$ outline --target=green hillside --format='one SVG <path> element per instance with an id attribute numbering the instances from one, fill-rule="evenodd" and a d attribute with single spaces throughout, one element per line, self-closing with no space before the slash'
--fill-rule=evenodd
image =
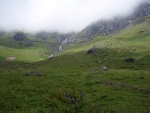
<path id="1" fill-rule="evenodd" d="M 30 63 L 23 63 L 17 61 L 35 61 L 44 59 L 45 55 L 42 55 L 44 50 L 39 48 L 35 49 L 31 48 L 25 49 L 11 49 L 6 47 L 0 48 L 0 58 L 4 58 L 7 56 L 15 56 L 18 60 L 11 62 L 1 59 L 0 64 L 0 84 L 1 82 L 0 91 L 0 112 L 5 113 L 78 113 L 148 113 L 150 110 L 150 49 L 149 41 L 150 43 L 150 33 L 149 18 L 144 22 L 133 26 L 129 26 L 117 33 L 112 34 L 106 37 L 100 36 L 95 37 L 92 41 L 85 43 L 78 42 L 59 53 L 53 58 L 47 60 Z M 87 51 L 91 49 L 92 48 L 92 53 L 88 54 Z"/>
<path id="2" fill-rule="evenodd" d="M 27 37 L 23 40 L 17 40 L 14 38 L 15 34 L 16 33 L 6 33 L 2 35 L 0 35 L 0 60 L 5 60 L 9 57 L 13 57 L 17 58 L 15 59 L 16 61 L 33 62 L 47 59 L 49 55 L 55 52 L 59 45 L 57 43 L 57 38 L 53 38 L 49 37 L 45 39 L 40 39 L 40 37 L 38 38 L 33 34 L 25 33 L 21 33 Z"/>
<path id="3" fill-rule="evenodd" d="M 72 52 L 86 51 L 95 45 L 96 47 L 100 49 L 105 48 L 115 49 L 119 51 L 126 51 L 131 52 L 135 50 L 134 54 L 135 53 L 138 53 L 143 51 L 144 53 L 144 50 L 146 54 L 149 53 L 149 48 L 150 48 L 149 44 L 150 40 L 150 27 L 149 23 L 150 19 L 147 19 L 146 21 L 136 25 L 130 25 L 125 28 L 119 32 L 114 34 L 112 34 L 108 36 L 99 36 L 95 37 L 92 41 L 85 43 L 79 42 L 75 45 L 69 47 L 68 49 L 61 53 L 59 54 L 74 53 Z M 141 54 L 139 55 L 143 55 L 145 54 Z"/>
<path id="4" fill-rule="evenodd" d="M 0 54 L 1 52 L 0 57 L 1 57 L 0 60 L 6 60 L 7 57 L 15 57 L 17 61 L 33 62 L 46 59 L 49 57 L 44 53 L 44 51 L 47 52 L 46 48 L 45 50 L 42 48 L 34 48 L 20 49 L 16 49 L 5 47 L 1 47 L 0 50 Z"/>

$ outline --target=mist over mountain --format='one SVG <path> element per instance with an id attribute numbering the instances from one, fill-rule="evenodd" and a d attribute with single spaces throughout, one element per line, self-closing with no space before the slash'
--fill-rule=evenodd
<path id="1" fill-rule="evenodd" d="M 139 5 L 134 9 L 133 13 L 130 14 L 130 15 L 123 17 L 125 16 L 116 16 L 115 18 L 106 20 L 104 19 L 105 20 L 100 20 L 96 22 L 95 22 L 88 26 L 84 29 L 78 34 L 77 38 L 82 38 L 86 37 L 87 40 L 91 39 L 96 36 L 99 35 L 107 36 L 108 35 L 112 33 L 113 33 L 117 32 L 126 27 L 130 25 L 130 26 L 133 25 L 140 23 L 144 21 L 148 18 L 150 17 L 150 2 L 146 1 L 148 2 L 144 2 Z"/>
<path id="2" fill-rule="evenodd" d="M 1 0 L 0 3 L 0 16 L 1 14 L 0 23 L 0 29 L 6 31 L 12 31 L 17 30 L 31 32 L 37 32 L 42 31 L 53 32 L 55 31 L 65 33 L 74 31 L 77 32 L 81 31 L 83 29 L 90 24 L 96 21 L 103 19 L 111 19 L 118 15 L 126 16 L 129 15 L 134 12 L 134 8 L 138 6 L 141 2 L 145 1 L 149 1 L 147 0 L 112 0 L 106 0 L 108 1 L 102 0 L 71 0 L 40 0 Z"/>

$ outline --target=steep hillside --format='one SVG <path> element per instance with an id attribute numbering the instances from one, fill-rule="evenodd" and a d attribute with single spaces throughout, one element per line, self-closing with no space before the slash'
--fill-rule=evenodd
<path id="1" fill-rule="evenodd" d="M 32 61 L 35 61 L 40 60 L 44 58 L 46 59 L 47 58 L 63 49 L 63 50 L 68 48 L 70 46 L 75 45 L 80 46 L 84 46 L 87 42 L 91 43 L 95 41 L 96 40 L 104 40 L 98 44 L 102 43 L 101 44 L 106 47 L 106 42 L 108 47 L 108 45 L 112 45 L 116 45 L 114 44 L 108 43 L 111 41 L 106 41 L 104 38 L 116 36 L 119 34 L 115 35 L 115 34 L 120 32 L 121 30 L 126 29 L 126 30 L 138 25 L 146 20 L 149 26 L 150 22 L 148 22 L 148 20 L 150 16 L 150 2 L 144 2 L 144 3 L 140 5 L 135 9 L 134 13 L 129 16 L 125 17 L 117 17 L 111 20 L 101 20 L 88 26 L 80 32 L 78 33 L 68 33 L 66 34 L 54 32 L 53 33 L 49 32 L 45 32 L 43 31 L 35 34 L 19 32 L 14 32 L 6 33 L 2 31 L 0 33 L 0 46 L 11 48 L 18 49 L 18 52 L 22 50 L 19 49 L 24 49 L 30 50 L 35 51 L 31 48 L 38 48 L 44 51 L 42 52 L 36 52 L 41 54 L 38 55 L 43 57 L 41 58 L 34 58 L 37 59 Z M 3 59 L 6 59 L 6 57 L 11 56 L 15 56 L 14 54 L 7 54 L 8 53 L 7 49 L 5 49 L 5 52 L 1 47 L 1 51 L 3 51 L 3 56 L 1 53 L 0 57 L 3 57 Z M 138 31 L 140 35 L 146 32 L 142 29 Z M 20 59 L 18 55 L 17 61 L 19 59 L 23 61 L 24 57 L 21 58 Z M 29 54 L 35 54 L 32 56 L 37 56 L 34 52 L 28 53 Z M 26 52 L 25 54 L 19 55 L 22 56 L 26 56 L 26 54 Z M 113 40 L 115 44 L 117 40 Z M 123 35 L 122 33 L 121 37 L 125 37 Z M 134 36 L 135 33 L 130 35 Z M 87 47 L 83 47 L 84 50 Z M 31 61 L 30 57 L 28 61 Z M 101 37 L 98 39 L 99 35 Z M 90 49 L 90 44 L 89 45 L 88 49 L 89 47 Z M 6 56 L 5 57 L 6 53 L 8 56 Z M 93 40 L 92 41 L 92 42 L 89 41 Z M 14 53 L 16 53 L 15 50 Z M 96 39 L 94 38 L 97 37 Z M 80 47 L 79 48 L 82 50 Z"/>
<path id="2" fill-rule="evenodd" d="M 8 56 L 9 57 L 15 57 L 15 60 L 20 61 L 32 62 L 41 60 L 46 59 L 47 59 L 49 55 L 56 51 L 58 51 L 59 46 L 58 39 L 59 38 L 52 38 L 48 35 L 49 37 L 45 39 L 42 38 L 44 37 L 37 37 L 33 34 L 29 33 L 17 32 L 2 32 L 0 35 L 0 49 L 1 55 L 0 53 L 1 60 L 6 60 Z"/>
<path id="3" fill-rule="evenodd" d="M 59 53 L 54 57 L 50 59 L 33 63 L 11 62 L 4 60 L 0 62 L 0 84 L 1 82 L 0 91 L 0 112 L 24 112 L 22 113 L 52 112 L 59 113 L 66 112 L 70 113 L 71 112 L 75 113 L 79 112 L 88 113 L 94 112 L 93 113 L 105 112 L 108 113 L 113 112 L 118 113 L 122 112 L 137 113 L 137 112 L 148 113 L 150 110 L 150 75 L 150 58 L 150 44 L 149 46 L 150 38 L 150 28 L 149 23 L 150 19 L 148 19 L 143 22 L 134 26 L 130 26 L 126 28 L 115 34 L 112 34 L 108 36 L 98 36 L 91 41 L 87 43 L 78 43 Z"/>
<path id="4" fill-rule="evenodd" d="M 145 19 L 150 17 L 150 2 L 145 2 L 141 4 L 135 9 L 136 10 L 132 14 L 126 17 L 117 17 L 111 20 L 101 20 L 88 26 L 80 32 L 77 36 L 77 38 L 79 38 L 83 40 L 83 37 L 85 41 L 88 41 L 94 38 L 95 36 L 100 35 L 107 36 L 111 34 L 111 33 L 115 33 L 121 30 L 129 25 L 135 25 L 144 21 L 145 21 Z"/>
<path id="5" fill-rule="evenodd" d="M 54 32 L 44 32 L 44 31 L 36 33 L 36 34 L 20 32 L 2 32 L 1 30 L 0 35 L 0 50 L 2 54 L 0 54 L 0 57 L 2 57 L 2 59 L 6 59 L 9 56 L 17 56 L 16 60 L 29 61 L 36 61 L 44 59 L 46 59 L 52 54 L 60 51 L 59 48 L 61 48 L 63 49 L 74 42 L 71 41 L 76 39 L 76 33 L 70 33 L 66 34 Z M 65 44 L 66 42 L 67 40 L 67 45 Z M 42 56 L 40 57 L 36 57 L 37 56 Z M 40 52 L 37 51 L 41 50 L 40 51 Z M 28 56 L 30 57 L 25 57 Z M 11 53 L 10 51 L 11 49 Z M 28 51 L 29 49 L 29 53 Z M 33 57 L 34 55 L 35 57 Z"/>
<path id="6" fill-rule="evenodd" d="M 100 35 L 96 37 L 92 40 L 89 42 L 84 43 L 80 42 L 76 43 L 76 45 L 69 46 L 64 52 L 63 52 L 59 54 L 74 53 L 72 52 L 86 51 L 91 48 L 95 45 L 96 47 L 101 49 L 102 48 L 107 48 L 116 49 L 118 51 L 122 51 L 126 50 L 127 51 L 131 51 L 140 52 L 141 50 L 143 51 L 147 51 L 147 53 L 149 53 L 149 49 L 150 35 L 150 17 L 143 22 L 135 25 L 131 25 L 121 30 L 120 32 L 116 33 L 106 36 Z"/>
<path id="7" fill-rule="evenodd" d="M 47 49 L 42 43 L 32 44 L 31 44 L 33 42 L 29 41 L 19 42 L 21 44 L 17 45 L 19 41 L 14 41 L 14 39 L 5 38 L 5 39 L 0 38 L 1 42 L 0 47 L 0 61 L 2 60 L 6 60 L 10 58 L 8 57 L 13 57 L 18 61 L 33 62 L 46 59 L 48 58 L 49 53 L 51 53 L 50 50 Z M 30 44 L 32 45 L 26 46 L 26 45 L 26 44 Z M 8 42 L 10 43 L 5 43 L 5 41 Z M 7 46 L 8 45 L 10 46 Z"/>
<path id="8" fill-rule="evenodd" d="M 0 112 L 3 113 L 121 113 L 119 112 L 128 113 L 149 113 L 150 109 L 150 34 L 150 29 L 149 4 L 143 4 L 138 8 L 140 13 L 135 13 L 133 21 L 128 24 L 126 19 L 117 19 L 101 23 L 94 24 L 88 27 L 79 34 L 74 33 L 64 34 L 41 32 L 33 35 L 24 32 L 25 36 L 19 32 L 19 37 L 14 38 L 16 33 L 10 33 L 0 32 L 0 92 Z M 52 58 L 47 59 L 48 55 L 55 52 L 58 52 Z M 64 48 L 59 52 L 58 48 L 62 46 Z M 102 29 L 98 30 L 101 25 L 103 25 Z M 31 45 L 27 46 L 31 41 Z"/>

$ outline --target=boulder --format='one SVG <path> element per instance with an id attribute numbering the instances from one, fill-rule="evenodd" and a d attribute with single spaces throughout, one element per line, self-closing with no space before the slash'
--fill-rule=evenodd
<path id="1" fill-rule="evenodd" d="M 123 60 L 126 62 L 134 62 L 136 60 L 133 58 L 127 58 Z"/>
<path id="2" fill-rule="evenodd" d="M 14 39 L 17 41 L 22 41 L 26 39 L 27 38 L 25 34 L 21 32 L 18 32 L 14 35 Z"/>
<path id="3" fill-rule="evenodd" d="M 91 54 L 95 52 L 95 50 L 93 49 L 91 49 L 86 52 L 89 54 Z"/>
<path id="4" fill-rule="evenodd" d="M 109 61 L 108 60 L 107 56 L 106 58 L 104 58 L 105 61 Z"/>
<path id="5" fill-rule="evenodd" d="M 108 70 L 108 67 L 106 66 L 102 66 L 103 71 L 104 70 Z"/>
<path id="6" fill-rule="evenodd" d="M 95 44 L 92 48 L 87 51 L 88 54 L 92 54 L 95 53 L 96 49 Z"/>

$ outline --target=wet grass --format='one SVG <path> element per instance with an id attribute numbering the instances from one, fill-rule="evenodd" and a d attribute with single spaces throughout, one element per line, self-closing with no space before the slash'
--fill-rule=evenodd
<path id="1" fill-rule="evenodd" d="M 47 60 L 30 63 L 24 62 L 19 61 L 11 62 L 6 61 L 1 58 L 0 65 L 0 112 L 5 113 L 50 113 L 64 113 L 107 113 L 148 113 L 150 110 L 150 65 L 150 61 L 149 42 L 150 36 L 147 25 L 147 21 L 136 26 L 131 29 L 126 29 L 116 34 L 106 37 L 99 36 L 90 42 L 85 44 L 81 46 L 77 45 L 69 47 L 66 51 L 64 51 L 53 58 Z M 91 54 L 87 54 L 87 50 L 88 50 L 94 46 L 92 45 L 96 45 L 95 53 Z M 132 58 L 136 61 L 132 62 L 126 62 L 123 60 L 127 58 Z M 103 68 L 105 65 L 108 69 L 104 70 Z M 71 96 L 66 96 L 67 93 Z M 72 101 L 73 98 L 76 101 Z M 139 32 L 144 30 L 144 32 Z"/>
<path id="2" fill-rule="evenodd" d="M 17 61 L 33 62 L 46 59 L 49 57 L 45 54 L 45 52 L 49 51 L 44 48 L 34 48 L 18 49 L 10 48 L 6 47 L 2 47 L 1 49 L 0 47 L 0 59 L 5 60 L 6 60 L 7 57 L 15 57 Z"/>
<path id="3" fill-rule="evenodd" d="M 150 94 L 149 90 L 150 82 L 149 84 L 150 78 L 149 63 L 145 57 L 140 59 L 136 59 L 135 62 L 130 63 L 124 62 L 124 58 L 127 58 L 130 53 L 124 52 L 120 52 L 114 55 L 114 51 L 117 52 L 117 51 L 109 49 L 97 49 L 94 54 L 87 54 L 86 51 L 81 52 L 73 54 L 69 54 L 56 57 L 52 59 L 47 60 L 34 63 L 13 63 L 13 66 L 9 61 L 8 66 L 5 62 L 5 66 L 1 64 L 2 72 L 0 78 L 1 85 L 0 90 L 1 90 L 0 97 L 0 106 L 1 112 L 65 112 L 120 112 L 120 111 L 133 113 L 140 112 L 147 113 L 150 109 L 149 105 L 150 99 Z M 112 82 L 118 84 L 127 84 L 125 85 L 141 88 L 148 90 L 148 91 L 138 90 L 131 88 L 126 88 L 112 85 L 108 85 L 101 82 L 101 81 L 105 81 Z M 67 92 L 75 98 L 77 99 L 77 104 L 72 104 L 70 98 L 65 96 L 66 92 Z M 34 75 L 25 76 L 25 74 L 30 72 L 43 73 L 43 76 Z M 108 70 L 103 70 L 101 66 L 108 66 Z M 107 56 L 109 60 L 103 60 Z M 80 90 L 83 94 L 81 95 Z"/>

